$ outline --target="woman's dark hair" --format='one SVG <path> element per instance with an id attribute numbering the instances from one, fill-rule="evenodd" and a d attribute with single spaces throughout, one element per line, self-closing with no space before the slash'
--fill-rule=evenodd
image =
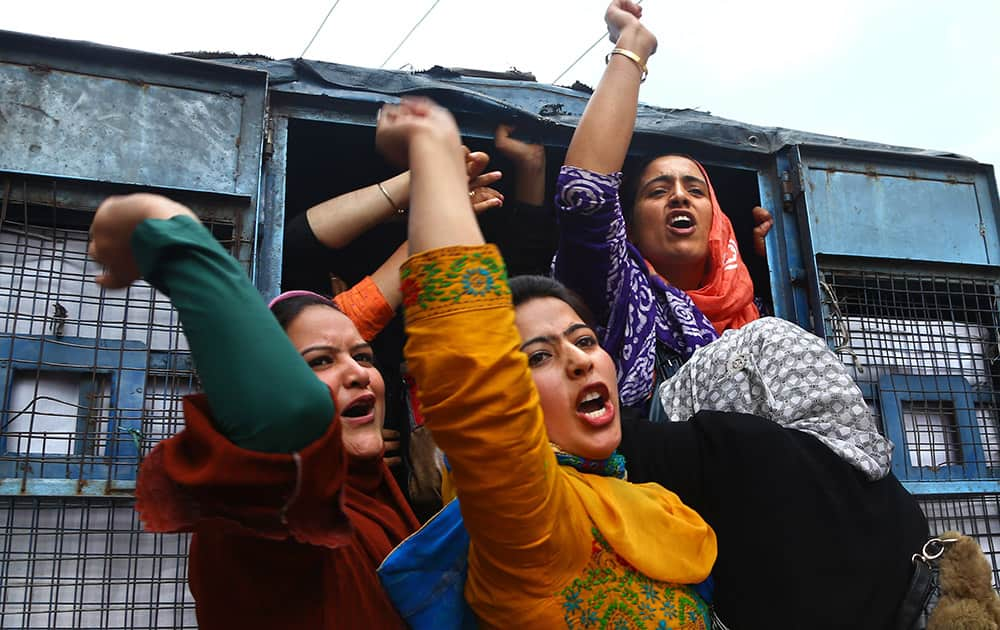
<path id="1" fill-rule="evenodd" d="M 536 275 L 523 275 L 511 278 L 509 282 L 513 304 L 516 307 L 533 299 L 551 297 L 562 301 L 571 307 L 580 317 L 584 323 L 592 328 L 596 326 L 596 321 L 592 313 L 580 296 L 553 278 Z"/>
<path id="2" fill-rule="evenodd" d="M 310 295 L 306 294 L 287 298 L 274 303 L 270 310 L 277 320 L 282 329 L 286 330 L 305 308 L 316 305 L 326 306 L 334 309 L 340 311 L 339 307 L 331 300 L 317 294 Z"/>
<path id="3" fill-rule="evenodd" d="M 637 157 L 630 164 L 626 164 L 623 174 L 622 184 L 620 190 L 620 198 L 624 220 L 627 226 L 631 226 L 638 194 L 642 181 L 643 174 L 651 163 L 663 157 L 681 157 L 697 163 L 695 159 L 689 155 L 677 153 L 667 153 L 663 154 L 648 154 Z"/>

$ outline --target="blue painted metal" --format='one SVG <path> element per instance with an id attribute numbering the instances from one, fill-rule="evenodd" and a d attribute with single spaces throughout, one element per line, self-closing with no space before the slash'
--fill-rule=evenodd
<path id="1" fill-rule="evenodd" d="M 103 375 L 110 380 L 110 394 L 106 453 L 90 456 L 80 449 L 82 442 L 78 440 L 73 455 L 18 454 L 8 451 L 6 437 L 0 429 L 0 452 L 6 461 L 0 462 L 0 478 L 28 478 L 56 475 L 75 479 L 135 479 L 140 445 L 129 437 L 142 431 L 143 397 L 146 382 L 147 348 L 137 341 L 119 341 L 76 337 L 18 336 L 2 335 L 0 339 L 0 356 L 5 357 L 0 363 L 0 383 L 2 387 L 2 409 L 10 409 L 14 375 L 19 370 L 31 373 L 48 372 L 91 374 Z M 39 472 L 31 467 L 17 467 L 18 458 L 40 462 L 43 470 Z M 11 413 L 1 413 L 0 427 L 9 426 Z"/>
<path id="2" fill-rule="evenodd" d="M 267 301 L 281 293 L 281 275 L 283 251 L 283 236 L 285 221 L 285 192 L 287 153 L 288 117 L 283 116 L 273 116 L 271 120 L 270 143 L 272 148 L 266 163 L 263 180 L 264 186 L 261 205 L 265 211 L 261 220 L 260 245 L 259 254 L 256 258 L 258 266 L 256 287 Z"/>
<path id="3" fill-rule="evenodd" d="M 941 482 L 935 481 L 913 481 L 901 480 L 902 485 L 911 493 L 917 495 L 945 495 L 968 494 L 995 494 L 1000 493 L 1000 481 L 974 480 L 948 481 Z"/>
<path id="4" fill-rule="evenodd" d="M 761 206 L 770 209 L 775 224 L 766 237 L 767 259 L 774 315 L 795 322 L 794 300 L 787 262 L 787 249 L 783 236 L 786 229 L 786 220 L 781 209 L 783 205 L 779 183 L 779 178 L 773 165 L 766 170 L 758 171 L 758 184 Z"/>
<path id="5" fill-rule="evenodd" d="M 897 447 L 893 457 L 892 468 L 895 475 L 902 480 L 924 480 L 941 481 L 979 479 L 989 476 L 971 390 L 968 381 L 958 376 L 928 375 L 897 375 L 883 375 L 879 380 L 879 393 L 884 426 L 887 434 Z M 935 468 L 913 466 L 910 461 L 910 451 L 919 445 L 908 443 L 903 427 L 903 401 L 947 401 L 952 403 L 955 416 L 954 428 L 961 451 L 961 462 L 954 465 L 939 466 Z"/>
<path id="6" fill-rule="evenodd" d="M 29 478 L 0 478 L 0 496 L 8 495 L 43 496 L 87 496 L 98 497 L 115 496 L 130 497 L 135 493 L 135 480 L 98 479 L 92 480 Z"/>
<path id="7" fill-rule="evenodd" d="M 36 192 L 30 189 L 28 202 L 52 203 L 57 206 L 78 207 L 93 205 L 94 185 L 99 184 L 103 192 L 98 200 L 102 200 L 107 193 L 126 194 L 137 191 L 136 185 L 111 181 L 97 180 L 49 172 L 41 172 L 24 169 L 14 170 L 0 169 L 0 173 L 6 173 L 49 181 L 59 180 L 61 188 L 56 191 L 46 191 L 46 198 L 38 198 L 31 195 Z M 254 198 L 249 195 L 230 193 L 221 193 L 216 191 L 199 189 L 192 186 L 172 186 L 142 185 L 142 191 L 160 194 L 182 202 L 194 198 L 224 207 L 237 205 L 242 206 L 249 206 Z M 11 200 L 18 200 L 17 191 L 12 191 Z"/>
<path id="8" fill-rule="evenodd" d="M 268 74 L 260 69 L 107 47 L 0 31 L 4 44 L 0 52 L 0 147 L 0 171 L 154 188 L 235 196 L 249 200 L 237 221 L 239 246 L 233 253 L 255 272 L 257 224 L 263 219 L 259 205 Z"/>
<path id="9" fill-rule="evenodd" d="M 151 350 L 148 354 L 148 367 L 149 371 L 159 371 L 173 373 L 191 373 L 195 370 L 193 360 L 189 352 L 163 351 Z"/>
<path id="10" fill-rule="evenodd" d="M 810 325 L 806 328 L 821 336 L 826 333 L 822 309 L 823 300 L 820 291 L 817 258 L 811 237 L 811 230 L 808 222 L 809 212 L 805 190 L 805 172 L 802 166 L 801 146 L 795 146 L 788 149 L 790 172 L 789 181 L 798 232 L 797 242 L 800 254 L 801 268 L 793 267 L 793 272 L 804 287 L 803 293 L 806 297 L 805 302 L 809 311 Z M 801 301 L 796 305 L 801 307 Z"/>
<path id="11" fill-rule="evenodd" d="M 775 215 L 774 238 L 782 243 L 780 249 L 784 254 L 784 260 L 777 263 L 771 279 L 774 293 L 783 295 L 783 315 L 778 315 L 793 321 L 806 330 L 814 330 L 807 282 L 806 265 L 812 263 L 803 253 L 798 201 L 796 191 L 793 161 L 785 151 L 775 155 L 775 167 L 782 186 L 782 200 L 773 213 Z"/>
<path id="12" fill-rule="evenodd" d="M 590 96 L 588 88 L 573 89 L 537 83 L 520 76 L 476 77 L 462 71 L 436 67 L 424 72 L 378 70 L 333 63 L 296 59 L 273 61 L 249 59 L 228 59 L 232 63 L 265 70 L 271 74 L 272 95 L 282 95 L 282 103 L 292 102 L 321 109 L 350 109 L 345 103 L 366 101 L 370 103 L 410 94 L 421 94 L 433 97 L 455 111 L 474 113 L 494 121 L 515 119 L 519 122 L 537 123 L 546 126 L 553 136 L 568 140 Z M 771 155 L 789 146 L 808 145 L 855 148 L 863 151 L 913 155 L 928 158 L 962 158 L 951 153 L 914 149 L 779 128 L 757 126 L 722 118 L 698 110 L 662 108 L 639 104 L 636 125 L 636 137 L 669 137 L 672 144 L 687 143 L 703 148 L 715 147 L 744 154 Z"/>
<path id="13" fill-rule="evenodd" d="M 0 53 L 0 110 L 6 122 L 0 127 L 0 170 L 44 173 L 128 184 L 188 188 L 256 197 L 267 74 L 259 71 L 136 52 L 61 41 L 3 32 L 4 46 Z"/>
<path id="14" fill-rule="evenodd" d="M 982 223 L 982 234 L 987 253 L 987 260 L 989 264 L 1000 265 L 1000 197 L 998 193 L 996 178 L 996 169 L 988 168 L 975 174 L 975 186 Z"/>
<path id="15" fill-rule="evenodd" d="M 989 195 L 991 188 L 986 169 L 958 163 L 949 168 L 930 167 L 869 156 L 838 157 L 803 149 L 802 170 L 812 246 L 815 253 L 984 265 L 1000 264 L 997 207 L 990 204 Z"/>
<path id="16" fill-rule="evenodd" d="M 995 401 L 991 392 L 978 391 L 970 389 L 969 394 L 973 403 L 978 406 L 992 405 Z M 857 385 L 866 401 L 876 401 L 879 397 L 879 388 L 871 382 L 858 382 Z"/>

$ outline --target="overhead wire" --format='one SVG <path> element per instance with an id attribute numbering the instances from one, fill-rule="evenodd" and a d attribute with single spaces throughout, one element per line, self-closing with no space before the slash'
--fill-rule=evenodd
<path id="1" fill-rule="evenodd" d="M 606 31 L 600 35 L 596 41 L 592 44 L 558 75 L 549 83 L 555 84 L 570 70 L 574 67 L 588 54 L 608 35 Z M 635 4 L 642 5 L 642 0 L 637 0 Z"/>
<path id="2" fill-rule="evenodd" d="M 302 52 L 299 56 L 300 59 L 305 57 L 307 52 L 314 42 L 322 29 L 325 25 L 330 16 L 339 4 L 341 0 L 334 0 L 332 5 Z"/>
<path id="3" fill-rule="evenodd" d="M 433 4 L 428 9 L 423 15 L 414 25 L 406 35 L 402 39 L 392 52 L 386 58 L 378 68 L 383 69 L 386 65 L 420 26 L 433 10 L 439 4 L 440 0 L 434 0 Z"/>
<path id="4" fill-rule="evenodd" d="M 607 37 L 607 33 L 602 33 L 600 37 L 581 54 L 567 67 L 556 77 L 549 83 L 555 84 L 570 70 L 574 67 L 588 54 L 603 40 Z"/>

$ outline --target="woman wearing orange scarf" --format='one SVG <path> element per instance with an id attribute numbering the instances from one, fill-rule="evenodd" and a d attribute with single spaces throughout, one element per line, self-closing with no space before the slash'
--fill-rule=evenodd
<path id="1" fill-rule="evenodd" d="M 688 157 L 673 155 L 661 156 L 647 162 L 623 189 L 621 170 L 634 128 L 639 87 L 646 74 L 646 62 L 656 49 L 656 40 L 651 33 L 641 47 L 630 47 L 619 38 L 632 29 L 640 29 L 641 7 L 628 0 L 614 0 L 606 13 L 610 39 L 617 45 L 608 56 L 608 66 L 575 131 L 558 179 L 559 247 L 553 267 L 555 277 L 582 296 L 604 326 L 602 345 L 615 357 L 623 403 L 629 405 L 646 404 L 656 381 L 666 378 L 696 350 L 717 338 L 723 331 L 739 327 L 760 317 L 753 300 L 753 284 L 739 252 L 731 223 L 721 209 L 703 166 Z"/>

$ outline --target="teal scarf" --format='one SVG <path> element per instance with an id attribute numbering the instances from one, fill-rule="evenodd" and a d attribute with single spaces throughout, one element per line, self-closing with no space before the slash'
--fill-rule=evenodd
<path id="1" fill-rule="evenodd" d="M 624 456 L 617 451 L 613 452 L 611 456 L 606 459 L 597 460 L 584 458 L 564 451 L 556 445 L 550 443 L 556 456 L 557 462 L 561 465 L 573 467 L 579 472 L 623 479 L 627 479 L 626 462 Z"/>

